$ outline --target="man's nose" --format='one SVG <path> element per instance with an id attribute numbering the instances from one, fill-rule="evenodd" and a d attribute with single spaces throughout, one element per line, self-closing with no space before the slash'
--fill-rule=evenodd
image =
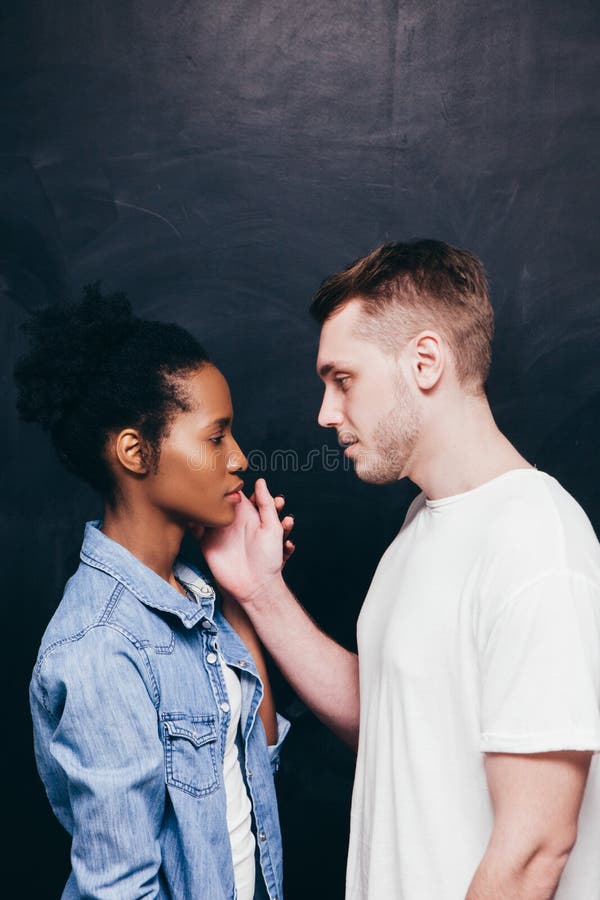
<path id="1" fill-rule="evenodd" d="M 331 397 L 327 390 L 324 394 L 321 406 L 318 415 L 318 424 L 322 427 L 339 427 L 343 421 L 343 417 L 341 411 L 338 406 Z"/>

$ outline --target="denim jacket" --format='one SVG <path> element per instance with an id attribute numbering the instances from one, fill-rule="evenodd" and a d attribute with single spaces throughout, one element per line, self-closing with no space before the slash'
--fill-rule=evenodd
<path id="1" fill-rule="evenodd" d="M 279 744 L 269 749 L 257 709 L 264 691 L 251 655 L 215 605 L 215 591 L 200 573 L 178 560 L 174 572 L 191 594 L 186 598 L 99 529 L 98 521 L 86 525 L 80 567 L 67 584 L 63 598 L 44 635 L 31 682 L 30 694 L 37 765 L 55 815 L 72 836 L 71 871 L 62 900 L 157 898 L 164 900 L 234 900 L 236 892 L 226 814 L 222 763 L 230 713 L 218 650 L 239 675 L 242 692 L 240 762 L 252 804 L 257 849 L 256 896 L 282 900 L 282 852 L 273 774 L 277 766 L 279 748 L 290 724 L 278 716 Z"/>

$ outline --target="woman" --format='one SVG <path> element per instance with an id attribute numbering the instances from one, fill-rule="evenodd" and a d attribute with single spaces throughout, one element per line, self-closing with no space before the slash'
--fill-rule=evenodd
<path id="1" fill-rule="evenodd" d="M 94 285 L 79 304 L 54 306 L 36 313 L 26 327 L 31 347 L 16 369 L 20 414 L 48 430 L 64 464 L 103 494 L 103 521 L 86 524 L 80 562 L 42 639 L 30 689 L 36 760 L 55 815 L 72 836 L 72 870 L 62 898 L 169 898 L 173 900 L 282 898 L 281 848 L 273 775 L 287 723 L 276 716 L 258 640 L 243 613 L 225 600 L 220 607 L 208 579 L 177 557 L 186 527 L 221 526 L 232 523 L 243 485 L 240 474 L 248 465 L 231 432 L 232 410 L 228 385 L 196 340 L 179 326 L 135 318 L 123 294 L 103 298 Z M 287 516 L 282 525 L 285 557 L 294 549 L 286 537 L 293 521 Z"/>

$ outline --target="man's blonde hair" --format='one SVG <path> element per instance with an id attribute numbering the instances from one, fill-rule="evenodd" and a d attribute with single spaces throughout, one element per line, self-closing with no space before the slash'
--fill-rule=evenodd
<path id="1" fill-rule="evenodd" d="M 310 312 L 321 325 L 351 300 L 360 300 L 362 307 L 360 336 L 374 341 L 387 352 L 396 352 L 423 329 L 432 328 L 440 333 L 452 350 L 457 376 L 461 384 L 479 391 L 483 390 L 489 372 L 493 331 L 493 312 L 489 297 L 486 274 L 482 263 L 474 254 L 435 240 L 421 240 L 407 243 L 389 243 L 382 245 L 324 281 L 313 299 Z"/>

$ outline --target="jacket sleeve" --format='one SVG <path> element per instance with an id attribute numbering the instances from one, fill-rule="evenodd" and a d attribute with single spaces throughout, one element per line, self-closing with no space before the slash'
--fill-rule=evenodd
<path id="1" fill-rule="evenodd" d="M 276 744 L 267 746 L 272 773 L 275 774 L 279 768 L 281 748 L 290 728 L 290 721 L 277 712 L 276 715 L 278 732 Z"/>
<path id="2" fill-rule="evenodd" d="M 49 649 L 34 671 L 31 693 L 37 759 L 51 802 L 64 810 L 59 817 L 72 834 L 71 860 L 74 879 L 81 897 L 99 900 L 128 900 L 159 897 L 158 873 L 161 865 L 159 834 L 165 803 L 164 757 L 157 721 L 157 689 L 144 651 L 111 625 L 92 626 L 84 635 Z"/>

